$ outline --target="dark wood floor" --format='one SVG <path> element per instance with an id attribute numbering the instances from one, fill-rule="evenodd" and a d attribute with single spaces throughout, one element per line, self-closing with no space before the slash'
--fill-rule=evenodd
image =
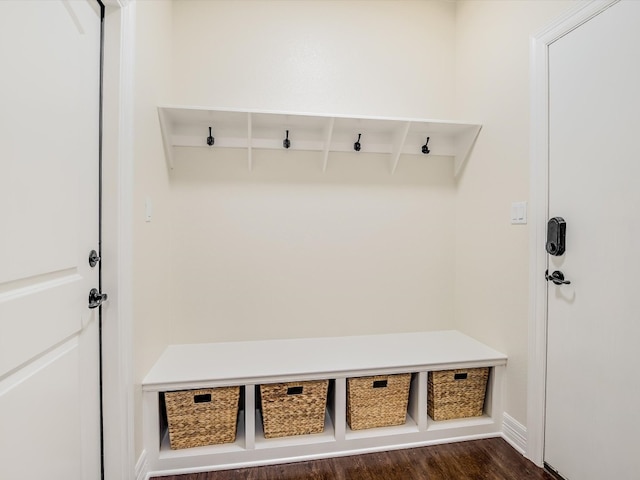
<path id="1" fill-rule="evenodd" d="M 530 462 L 512 448 L 502 438 L 489 439 L 353 456 L 327 459 L 281 465 L 162 477 L 165 480 L 481 480 L 555 480 L 552 476 Z"/>

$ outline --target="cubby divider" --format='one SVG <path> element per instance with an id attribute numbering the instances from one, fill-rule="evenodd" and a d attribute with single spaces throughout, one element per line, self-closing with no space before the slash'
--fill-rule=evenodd
<path id="1" fill-rule="evenodd" d="M 255 415 L 251 414 L 256 410 L 256 397 L 255 393 L 257 385 L 249 384 L 245 386 L 245 408 L 243 413 L 245 426 L 245 449 L 250 450 L 255 449 L 255 430 L 256 432 Z"/>

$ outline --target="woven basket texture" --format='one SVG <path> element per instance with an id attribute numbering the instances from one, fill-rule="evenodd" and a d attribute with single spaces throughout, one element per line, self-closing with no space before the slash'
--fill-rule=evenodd
<path id="1" fill-rule="evenodd" d="M 317 381 L 295 382 L 260 385 L 264 434 L 265 438 L 274 438 L 288 436 L 320 433 L 324 431 L 324 424 L 329 380 L 324 380 Z"/>
<path id="2" fill-rule="evenodd" d="M 215 444 L 230 443 L 235 441 L 240 387 L 227 387 L 170 392 L 165 392 L 165 399 L 171 449 L 181 449 Z"/>
<path id="3" fill-rule="evenodd" d="M 352 430 L 358 430 L 378 427 L 404 424 L 406 419 L 411 373 L 404 374 L 351 378 L 347 379 L 347 422 Z"/>
<path id="4" fill-rule="evenodd" d="M 484 403 L 489 370 L 488 368 L 463 369 L 428 372 L 428 396 L 427 411 L 429 416 L 435 421 L 479 416 L 483 414 Z"/>

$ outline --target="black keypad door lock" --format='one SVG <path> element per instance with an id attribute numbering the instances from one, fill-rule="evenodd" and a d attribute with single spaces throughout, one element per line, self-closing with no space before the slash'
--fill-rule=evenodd
<path id="1" fill-rule="evenodd" d="M 565 251 L 566 229 L 566 221 L 561 217 L 553 217 L 548 221 L 547 230 L 546 250 L 550 255 L 557 256 L 563 255 Z"/>

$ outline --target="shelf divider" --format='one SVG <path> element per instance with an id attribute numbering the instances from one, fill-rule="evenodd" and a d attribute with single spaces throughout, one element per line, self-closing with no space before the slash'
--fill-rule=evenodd
<path id="1" fill-rule="evenodd" d="M 325 172 L 327 168 L 330 149 L 333 132 L 334 127 L 335 123 L 335 117 L 330 117 L 327 122 L 324 131 L 324 136 L 323 134 L 324 139 L 323 160 L 323 166 L 322 171 Z"/>
<path id="2" fill-rule="evenodd" d="M 346 395 L 346 378 L 337 378 L 335 381 L 334 396 L 333 400 L 334 404 L 333 409 L 335 418 L 334 419 L 334 432 L 336 441 L 343 441 L 346 437 L 346 410 L 347 406 Z"/>
<path id="3" fill-rule="evenodd" d="M 252 116 L 251 112 L 247 112 L 247 148 L 248 166 L 249 172 L 252 172 Z"/>
<path id="4" fill-rule="evenodd" d="M 424 432 L 427 428 L 427 396 L 428 380 L 426 371 L 417 372 L 416 384 L 413 385 L 411 391 L 414 396 L 412 401 L 409 405 L 410 413 L 418 425 L 418 429 Z M 412 384 L 413 384 L 413 377 L 412 379 Z"/>
<path id="5" fill-rule="evenodd" d="M 411 125 L 411 122 L 406 122 L 398 128 L 395 132 L 393 141 L 391 159 L 391 173 L 394 174 L 396 169 L 399 162 L 399 159 Z"/>

